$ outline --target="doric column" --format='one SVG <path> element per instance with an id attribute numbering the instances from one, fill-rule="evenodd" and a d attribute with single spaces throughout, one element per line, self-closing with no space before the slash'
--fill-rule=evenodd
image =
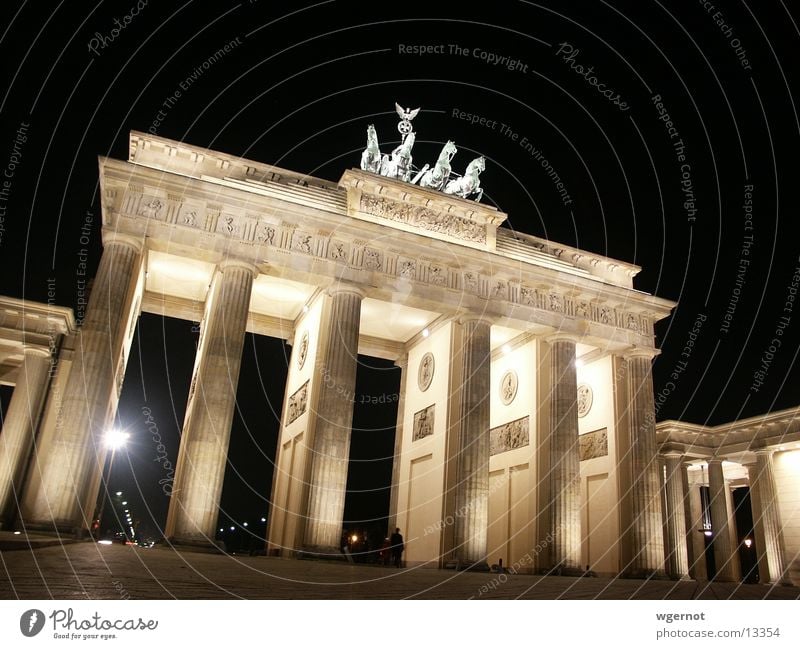
<path id="1" fill-rule="evenodd" d="M 390 535 L 397 526 L 397 520 L 398 498 L 400 475 L 400 465 L 403 435 L 403 420 L 407 379 L 407 369 L 408 357 L 406 353 L 394 363 L 400 368 L 401 374 L 400 388 L 395 433 L 395 440 L 391 482 L 390 499 L 388 523 L 388 531 Z"/>
<path id="2" fill-rule="evenodd" d="M 760 583 L 770 583 L 789 584 L 786 575 L 786 565 L 784 560 L 782 530 L 777 504 L 777 497 L 772 460 L 772 450 L 760 449 L 755 452 L 756 463 L 747 465 L 749 478 L 752 512 L 756 538 L 756 549 L 758 553 L 759 579 Z"/>
<path id="3" fill-rule="evenodd" d="M 490 380 L 491 358 L 490 336 L 491 324 L 488 320 L 477 317 L 467 317 L 460 320 L 462 353 L 461 377 L 453 377 L 454 388 L 460 391 L 459 407 L 460 411 L 456 459 L 457 465 L 455 499 L 454 549 L 457 560 L 464 567 L 483 568 L 486 564 L 488 537 L 490 396 Z"/>
<path id="4" fill-rule="evenodd" d="M 560 574 L 581 574 L 580 554 L 581 548 L 580 487 L 580 476 L 578 430 L 576 359 L 576 338 L 558 335 L 548 338 L 552 387 L 550 423 L 550 486 L 552 551 L 551 556 L 554 571 Z"/>
<path id="5" fill-rule="evenodd" d="M 691 579 L 698 579 L 698 559 L 695 550 L 695 536 L 700 527 L 694 524 L 695 516 L 693 512 L 693 486 L 690 482 L 689 475 L 689 469 L 690 463 L 685 461 L 681 463 L 681 479 L 684 496 L 684 504 L 687 556 L 688 573 Z"/>
<path id="6" fill-rule="evenodd" d="M 631 498 L 632 513 L 631 521 L 632 559 L 626 575 L 632 577 L 664 576 L 665 555 L 659 468 L 656 443 L 654 398 L 651 368 L 652 351 L 634 351 L 626 356 L 628 368 L 628 393 L 630 417 L 630 455 L 632 485 Z"/>
<path id="7" fill-rule="evenodd" d="M 722 466 L 723 459 L 708 459 L 709 493 L 713 535 L 712 541 L 716 574 L 715 581 L 735 581 L 736 572 L 734 563 L 736 559 L 731 541 L 731 536 L 728 523 L 730 515 L 727 499 L 727 488 L 724 478 Z"/>
<path id="8" fill-rule="evenodd" d="M 213 545 L 235 406 L 240 367 L 253 281 L 259 271 L 248 263 L 231 260 L 221 264 L 208 298 L 199 343 L 181 440 L 174 484 L 171 496 L 165 535 L 174 543 L 205 546 Z"/>
<path id="9" fill-rule="evenodd" d="M 686 533 L 685 490 L 684 492 L 682 462 L 683 457 L 680 453 L 668 452 L 664 454 L 666 469 L 665 487 L 666 521 L 669 553 L 668 558 L 668 574 L 675 579 L 688 579 L 688 555 Z"/>
<path id="10" fill-rule="evenodd" d="M 18 372 L 17 379 L 0 435 L 0 529 L 7 529 L 12 525 L 16 517 L 21 499 L 21 487 L 42 412 L 52 359 L 48 349 L 26 345 L 24 349 L 24 358 Z"/>
<path id="11" fill-rule="evenodd" d="M 28 488 L 36 492 L 25 497 L 26 505 L 22 513 L 27 528 L 83 534 L 90 528 L 99 485 L 98 477 L 106 459 L 106 450 L 103 439 L 108 425 L 114 415 L 112 405 L 121 386 L 122 356 L 127 333 L 126 329 L 141 269 L 141 242 L 125 235 L 107 234 L 104 238 L 104 248 L 87 307 L 85 317 L 77 339 L 73 362 L 64 392 L 53 442 L 46 457 L 38 457 L 33 471 L 38 472 L 37 478 L 28 482 Z"/>
<path id="12" fill-rule="evenodd" d="M 323 378 L 319 381 L 318 418 L 312 444 L 311 474 L 309 479 L 307 518 L 305 529 L 304 547 L 307 552 L 321 556 L 330 555 L 337 558 L 342 554 L 339 548 L 341 538 L 353 413 L 353 398 L 355 388 L 362 293 L 357 287 L 346 285 L 337 285 L 329 290 L 329 315 L 326 319 L 330 326 L 322 328 L 322 365 L 318 370 Z"/>

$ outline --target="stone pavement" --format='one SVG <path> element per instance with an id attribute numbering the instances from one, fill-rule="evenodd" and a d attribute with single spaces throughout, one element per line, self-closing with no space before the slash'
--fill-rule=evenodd
<path id="1" fill-rule="evenodd" d="M 0 598 L 7 599 L 171 599 L 394 599 L 411 598 L 434 599 L 596 599 L 729 599 L 799 599 L 799 588 L 735 584 L 558 577 L 472 573 L 427 569 L 396 569 L 365 565 L 257 557 L 220 555 L 186 552 L 180 553 L 168 548 L 145 549 L 120 545 L 103 546 L 88 541 L 69 545 L 0 551 Z"/>

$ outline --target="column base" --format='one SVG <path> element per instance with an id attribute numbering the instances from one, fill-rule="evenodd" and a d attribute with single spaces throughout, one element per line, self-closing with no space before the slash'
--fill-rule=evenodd
<path id="1" fill-rule="evenodd" d="M 472 563 L 465 562 L 459 559 L 452 559 L 444 563 L 444 569 L 449 569 L 468 572 L 491 572 L 489 564 L 484 560 Z"/>
<path id="2" fill-rule="evenodd" d="M 183 552 L 193 552 L 213 554 L 227 554 L 224 545 L 221 541 L 214 541 L 207 539 L 184 539 L 173 537 L 157 544 L 165 548 L 168 548 Z"/>
<path id="3" fill-rule="evenodd" d="M 346 561 L 353 562 L 352 555 L 346 554 L 339 548 L 335 546 L 304 546 L 296 552 L 297 559 L 310 559 L 341 562 Z"/>
<path id="4" fill-rule="evenodd" d="M 15 527 L 24 533 L 32 533 L 38 535 L 50 536 L 72 540 L 91 539 L 90 531 L 82 527 L 76 527 L 69 523 L 39 522 L 28 523 L 23 521 L 18 521 Z M 10 527 L 1 529 L 11 529 L 11 525 Z"/>
<path id="5" fill-rule="evenodd" d="M 626 579 L 649 580 L 673 580 L 664 570 L 630 570 L 620 574 L 620 578 Z"/>
<path id="6" fill-rule="evenodd" d="M 549 569 L 542 570 L 541 574 L 548 576 L 584 577 L 585 576 L 597 576 L 592 570 L 585 570 L 581 568 L 572 566 L 557 566 Z"/>
<path id="7" fill-rule="evenodd" d="M 668 575 L 669 579 L 671 579 L 675 581 L 692 581 L 693 579 L 687 574 L 684 574 L 680 575 Z"/>

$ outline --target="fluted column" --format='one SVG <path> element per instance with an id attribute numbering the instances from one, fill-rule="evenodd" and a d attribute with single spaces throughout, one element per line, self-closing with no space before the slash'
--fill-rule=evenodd
<path id="1" fill-rule="evenodd" d="M 321 328 L 322 365 L 314 371 L 320 373 L 317 421 L 312 447 L 311 473 L 309 482 L 307 518 L 304 539 L 304 548 L 309 553 L 338 558 L 341 554 L 339 547 L 341 538 L 353 413 L 353 398 L 355 388 L 362 293 L 358 288 L 346 285 L 339 285 L 329 290 L 328 316 L 324 319 L 329 325 Z"/>
<path id="2" fill-rule="evenodd" d="M 630 451 L 632 484 L 631 499 L 632 512 L 631 523 L 632 558 L 626 574 L 631 577 L 665 576 L 664 566 L 665 560 L 664 535 L 660 486 L 659 465 L 657 457 L 654 398 L 651 368 L 651 352 L 631 353 L 626 358 L 628 369 L 628 383 L 630 434 Z"/>
<path id="3" fill-rule="evenodd" d="M 736 559 L 731 541 L 729 525 L 730 512 L 728 510 L 727 487 L 724 478 L 721 459 L 709 459 L 708 464 L 709 494 L 713 536 L 712 541 L 716 574 L 714 580 L 719 581 L 735 581 L 736 572 L 734 563 Z"/>
<path id="4" fill-rule="evenodd" d="M 405 355 L 394 363 L 400 368 L 401 376 L 395 432 L 395 440 L 391 482 L 390 499 L 388 523 L 388 532 L 392 533 L 397 526 L 398 494 L 399 490 L 401 453 L 402 449 L 405 396 L 407 380 L 407 369 L 408 357 Z"/>
<path id="5" fill-rule="evenodd" d="M 705 579 L 705 564 L 700 563 L 703 552 L 698 552 L 699 544 L 696 539 L 701 528 L 702 521 L 695 522 L 699 515 L 695 508 L 695 499 L 699 500 L 699 494 L 695 486 L 690 482 L 689 475 L 690 463 L 684 461 L 681 465 L 681 480 L 685 497 L 684 502 L 686 537 L 688 568 L 690 579 Z"/>
<path id="6" fill-rule="evenodd" d="M 470 317 L 461 320 L 461 377 L 454 377 L 454 388 L 460 391 L 459 430 L 457 440 L 457 482 L 455 492 L 455 506 L 454 547 L 457 560 L 463 567 L 485 567 L 488 540 L 489 462 L 490 396 L 490 366 L 491 360 L 490 337 L 491 323 L 484 319 Z"/>
<path id="7" fill-rule="evenodd" d="M 773 469 L 772 450 L 760 449 L 755 452 L 756 463 L 747 465 L 749 478 L 752 510 L 756 539 L 756 549 L 758 553 L 759 579 L 760 583 L 772 583 L 789 584 L 786 575 L 786 565 L 784 559 L 781 522 L 777 506 L 777 494 Z"/>
<path id="8" fill-rule="evenodd" d="M 665 495 L 669 554 L 668 555 L 668 575 L 675 579 L 688 579 L 688 554 L 686 532 L 685 494 L 683 480 L 682 455 L 678 453 L 668 453 L 664 455 L 666 466 Z"/>
<path id="9" fill-rule="evenodd" d="M 210 293 L 203 322 L 181 440 L 178 460 L 167 520 L 166 535 L 174 544 L 213 546 L 235 405 L 240 367 L 253 281 L 258 272 L 251 264 L 231 260 L 221 264 Z"/>
<path id="10" fill-rule="evenodd" d="M 551 463 L 550 472 L 552 559 L 554 571 L 561 574 L 581 574 L 580 554 L 581 550 L 580 481 L 578 430 L 576 359 L 576 341 L 573 337 L 557 336 L 548 339 L 550 346 L 550 365 L 552 384 L 550 427 L 551 431 L 550 450 Z"/>
<path id="11" fill-rule="evenodd" d="M 127 332 L 125 328 L 130 314 L 141 267 L 141 243 L 124 235 L 109 235 L 104 237 L 104 248 L 76 345 L 74 357 L 58 415 L 54 440 L 46 457 L 39 456 L 32 470 L 39 473 L 27 485 L 34 493 L 26 494 L 22 515 L 28 528 L 82 534 L 90 528 L 99 485 L 98 477 L 104 464 L 107 452 L 103 440 L 108 425 L 115 414 L 111 406 L 118 390 L 117 377 Z"/>
<path id="12" fill-rule="evenodd" d="M 47 387 L 52 359 L 48 349 L 25 345 L 23 361 L 18 371 L 17 379 L 0 435 L 0 529 L 7 529 L 12 525 L 16 517 L 21 499 L 22 483 L 41 416 Z"/>

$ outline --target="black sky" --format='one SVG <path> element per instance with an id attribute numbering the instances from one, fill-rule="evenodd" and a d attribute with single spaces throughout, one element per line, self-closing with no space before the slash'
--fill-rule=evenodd
<path id="1" fill-rule="evenodd" d="M 714 424 L 795 405 L 800 312 L 784 311 L 800 253 L 796 236 L 798 168 L 798 12 L 783 1 L 692 2 L 688 0 L 611 2 L 492 2 L 482 6 L 390 3 L 148 2 L 113 39 L 114 18 L 124 22 L 135 0 L 96 4 L 2 3 L 0 172 L 15 164 L 2 202 L 0 294 L 45 301 L 48 278 L 56 278 L 58 304 L 75 306 L 76 254 L 86 213 L 95 215 L 90 258 L 95 268 L 100 254 L 97 155 L 126 159 L 129 130 L 142 130 L 333 180 L 358 162 L 367 123 L 375 123 L 384 150 L 397 140 L 394 102 L 424 109 L 416 119 L 415 163 L 434 160 L 444 140 L 454 139 L 460 148 L 453 166 L 460 171 L 475 154 L 486 155 L 485 200 L 509 214 L 508 227 L 643 266 L 635 287 L 679 303 L 672 317 L 656 328 L 662 354 L 655 366 L 656 392 L 664 390 L 682 359 L 687 365 L 659 406 L 658 417 Z M 175 462 L 196 340 L 190 324 L 147 315 L 142 318 L 126 378 L 118 420 L 134 434 L 129 458 L 115 462 L 112 486 L 135 494 L 137 514 L 162 523 L 168 501 L 158 484 L 165 470 L 142 412 L 150 407 L 170 462 Z M 225 514 L 237 522 L 266 514 L 288 349 L 282 341 L 247 337 L 223 503 Z M 368 519 L 385 515 L 396 403 L 369 403 L 372 397 L 397 393 L 399 377 L 389 364 L 362 358 L 356 412 L 347 519 Z M 522 144 L 524 138 L 546 157 L 563 181 L 573 202 L 565 206 L 548 175 Z M 572 68 L 588 68 L 629 107 L 622 111 Z M 762 363 L 783 316 L 790 317 L 773 360 Z M 742 207 L 746 185 L 753 185 L 752 230 L 747 230 Z M 498 122 L 493 129 L 454 117 L 454 109 Z M 652 97 L 658 94 L 678 133 L 671 138 Z M 402 54 L 399 46 L 438 45 L 439 54 Z M 520 60 L 515 70 L 489 63 L 481 54 Z M 197 69 L 227 42 L 230 52 L 197 75 Z M 680 356 L 694 326 L 699 331 L 690 356 Z M 690 183 L 695 205 L 686 206 L 681 180 Z M 183 84 L 187 87 L 168 109 L 163 104 Z M 683 141 L 685 161 L 677 160 L 676 142 Z M 516 140 L 499 130 L 502 123 L 517 135 Z"/>

